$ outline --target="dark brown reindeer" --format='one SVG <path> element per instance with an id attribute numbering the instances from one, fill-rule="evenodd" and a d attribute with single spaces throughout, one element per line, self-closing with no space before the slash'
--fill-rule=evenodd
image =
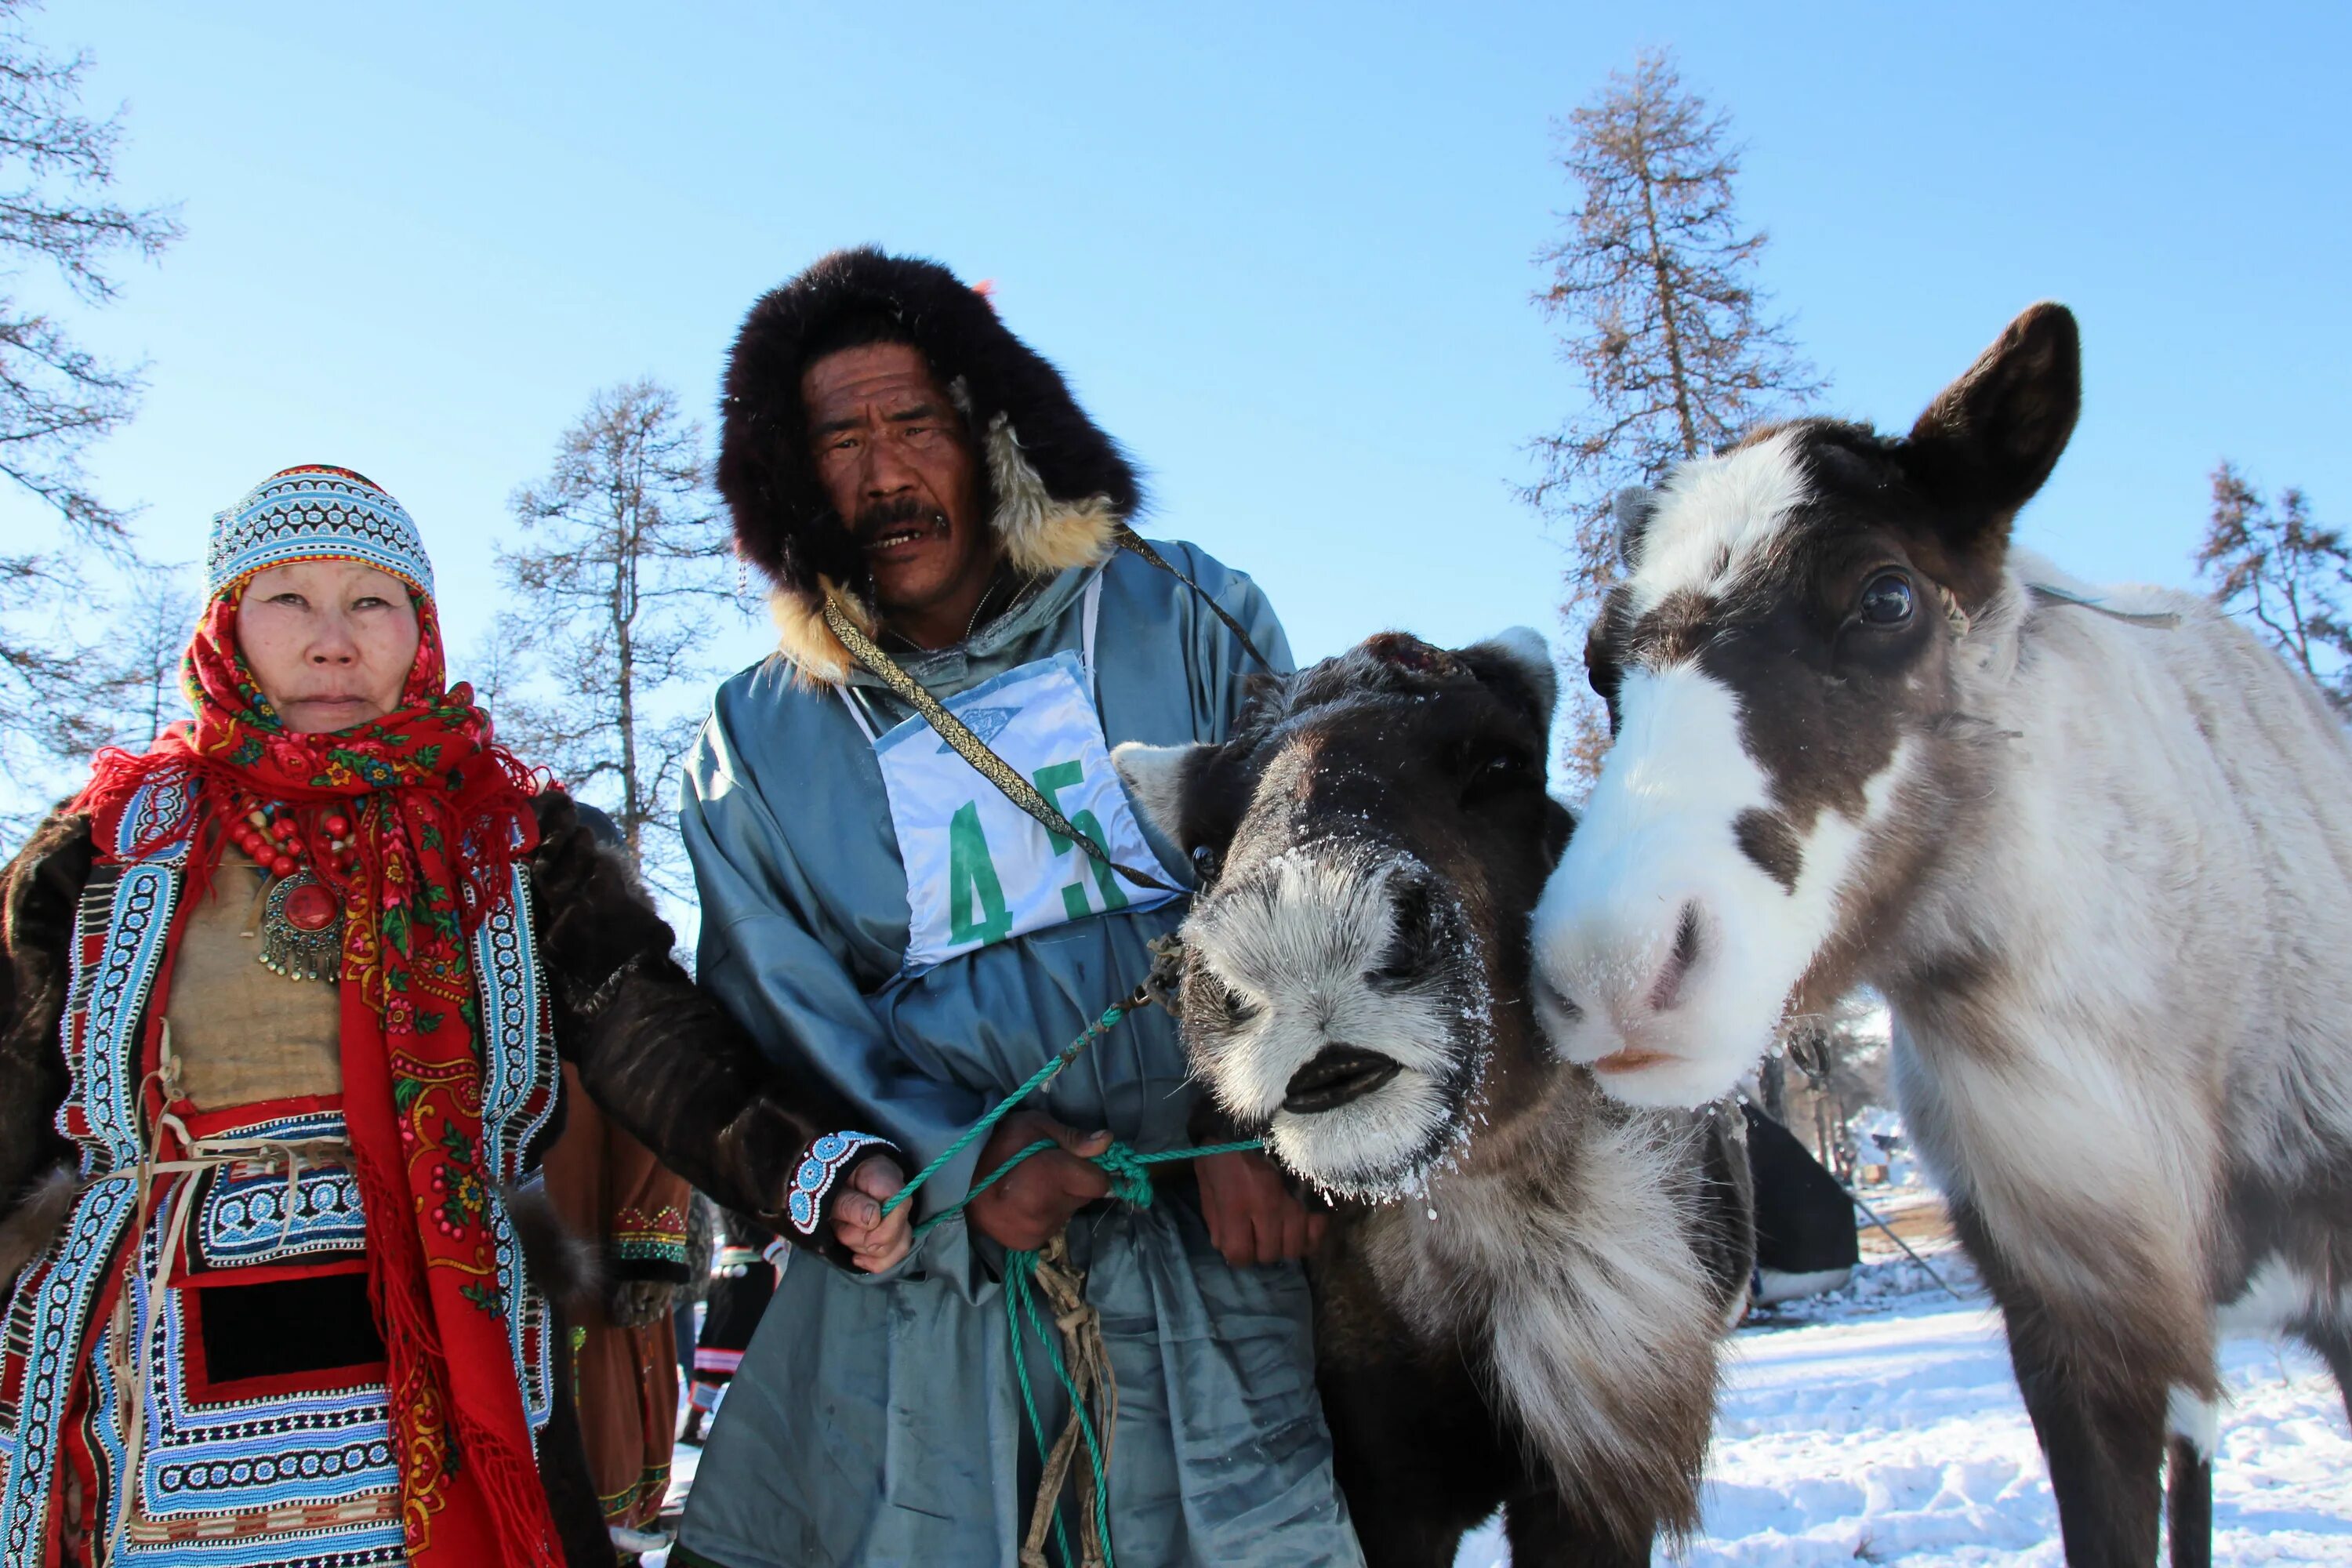
<path id="1" fill-rule="evenodd" d="M 1655 1534 L 1691 1529 L 1715 1404 L 1718 1340 L 1744 1298 L 1752 1248 L 1738 1112 L 1633 1112 L 1608 1103 L 1586 1070 L 1552 1062 L 1542 1049 L 1527 991 L 1527 921 L 1572 823 L 1545 791 L 1544 758 L 1556 680 L 1541 638 L 1525 632 L 1454 653 L 1391 633 L 1261 691 L 1223 746 L 1119 747 L 1114 757 L 1141 807 L 1202 867 L 1204 886 L 1184 927 L 1183 1028 L 1196 1071 L 1233 1129 L 1263 1135 L 1278 1161 L 1333 1200 L 1337 1221 L 1315 1261 L 1319 1383 L 1337 1445 L 1339 1474 L 1369 1561 L 1381 1568 L 1451 1564 L 1463 1533 L 1501 1506 L 1517 1565 L 1644 1563 Z"/>
<path id="2" fill-rule="evenodd" d="M 1730 1087 L 1788 1015 L 1815 1012 L 1860 980 L 1892 1004 L 1895 1082 L 1912 1132 L 1951 1202 L 1958 1232 L 2002 1309 L 2017 1378 L 2047 1461 L 2069 1562 L 2078 1568 L 2144 1568 L 2155 1559 L 2168 1428 L 2174 1563 L 2209 1561 L 2219 1331 L 2291 1331 L 2315 1347 L 2352 1390 L 2352 745 L 2313 687 L 2201 597 L 2094 589 L 2011 547 L 2011 521 L 2055 468 L 2081 405 L 2077 325 L 2063 308 L 2031 308 L 1899 437 L 1821 419 L 1768 427 L 1619 506 L 1628 574 L 1594 630 L 1587 662 L 1619 732 L 1583 820 L 1535 918 L 1538 1005 L 1557 1048 L 1633 1104 L 1695 1104 Z"/>

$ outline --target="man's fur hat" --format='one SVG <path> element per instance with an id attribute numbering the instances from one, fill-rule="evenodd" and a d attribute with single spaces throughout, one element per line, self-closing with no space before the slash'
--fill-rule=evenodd
<path id="1" fill-rule="evenodd" d="M 725 383 L 717 483 L 731 511 L 739 553 L 768 574 L 782 650 L 809 679 L 835 685 L 846 676 L 850 658 L 820 615 L 827 595 L 869 633 L 879 625 L 866 567 L 817 479 L 801 393 L 803 375 L 813 356 L 859 342 L 905 340 L 919 352 L 967 419 L 982 464 L 992 525 L 1013 568 L 1040 574 L 1100 561 L 1141 502 L 1140 482 L 1125 455 L 1078 407 L 1058 371 L 1002 324 L 988 299 L 937 263 L 863 247 L 834 252 L 753 305 L 732 349 Z"/>

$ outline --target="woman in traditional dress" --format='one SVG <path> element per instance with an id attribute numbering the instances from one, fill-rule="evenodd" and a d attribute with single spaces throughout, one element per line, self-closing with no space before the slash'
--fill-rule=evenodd
<path id="1" fill-rule="evenodd" d="M 896 1150 L 842 1139 L 821 1091 L 789 1087 L 670 959 L 672 936 L 627 871 L 494 740 L 467 686 L 446 686 L 429 565 L 409 517 L 380 489 L 348 470 L 309 466 L 278 473 L 216 521 L 207 560 L 209 599 L 183 665 L 194 717 L 142 755 L 103 752 L 84 792 L 42 826 L 5 872 L 0 1063 L 0 1562 L 17 1568 L 299 1564 L 486 1568 L 613 1562 L 557 1369 L 562 1330 L 540 1272 L 528 1183 L 564 1110 L 560 1057 L 602 1109 L 696 1184 L 846 1262 L 838 1230 L 888 1251 L 905 1244 L 875 1204 L 899 1184 Z M 782 1215 L 811 1206 L 835 1223 L 796 1230 Z"/>

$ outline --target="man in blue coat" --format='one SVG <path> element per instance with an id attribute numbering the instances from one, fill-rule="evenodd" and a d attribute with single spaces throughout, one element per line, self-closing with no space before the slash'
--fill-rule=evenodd
<path id="1" fill-rule="evenodd" d="M 919 1192 L 911 1218 L 940 1215 L 1030 1142 L 1054 1142 L 910 1247 L 909 1210 L 880 1214 L 898 1158 L 924 1165 L 1146 975 L 1150 943 L 1179 924 L 1192 868 L 1133 811 L 1107 758 L 1111 744 L 1223 740 L 1258 651 L 1286 668 L 1283 632 L 1255 584 L 1185 543 L 1142 546 L 1127 529 L 1141 495 L 1126 457 L 1078 408 L 1056 370 L 1006 330 L 986 299 L 936 265 L 866 249 L 835 253 L 753 307 L 730 361 L 719 475 L 742 554 L 770 576 L 781 651 L 722 686 L 693 763 L 682 819 L 703 905 L 699 974 L 779 1062 L 824 1076 L 860 1114 L 801 1176 L 818 1198 L 839 1184 L 826 1254 L 788 1268 L 704 1457 L 676 1560 L 726 1568 L 814 1563 L 1017 1564 L 1041 1468 L 1013 1359 L 1025 1353 L 1045 1434 L 1060 1432 L 1067 1408 L 1043 1349 L 1013 1344 L 1001 1283 L 1006 1249 L 1036 1249 L 1061 1230 L 1099 1322 L 1118 1404 L 1107 1489 L 1112 1549 L 1119 1565 L 1359 1563 L 1315 1387 L 1303 1257 L 1320 1226 L 1258 1154 L 1203 1156 L 1144 1208 L 1114 1203 L 1093 1155 L 1114 1137 L 1145 1152 L 1185 1146 L 1193 1094 L 1171 1021 L 1155 1008 L 1132 1015 Z M 961 721 L 959 742 L 909 703 L 909 679 Z"/>

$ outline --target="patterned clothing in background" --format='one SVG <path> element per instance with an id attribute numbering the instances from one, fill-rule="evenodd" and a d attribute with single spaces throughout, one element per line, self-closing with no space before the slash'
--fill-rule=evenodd
<path id="1" fill-rule="evenodd" d="M 688 1282 L 688 1184 L 662 1167 L 648 1150 L 576 1092 L 567 1094 L 569 1120 L 543 1163 L 547 1192 L 558 1216 L 573 1235 L 598 1243 L 602 1289 L 563 1309 L 571 1385 L 597 1500 L 608 1524 L 641 1531 L 656 1521 L 668 1488 L 677 1403 L 677 1374 L 668 1314 L 676 1290 Z M 567 1090 L 577 1088 L 567 1067 Z"/>
<path id="2" fill-rule="evenodd" d="M 775 1233 L 732 1211 L 725 1213 L 721 1244 L 713 1255 L 706 1314 L 694 1348 L 689 1436 L 698 1441 L 719 1405 L 723 1391 L 735 1373 L 773 1295 L 785 1255 Z"/>

